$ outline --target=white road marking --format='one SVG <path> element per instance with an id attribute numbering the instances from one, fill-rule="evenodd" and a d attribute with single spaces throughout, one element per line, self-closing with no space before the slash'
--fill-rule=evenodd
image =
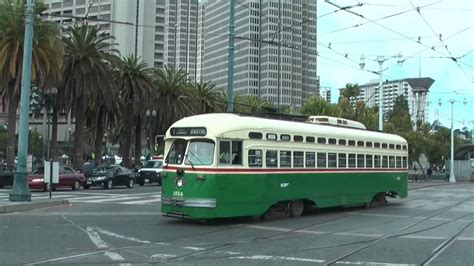
<path id="1" fill-rule="evenodd" d="M 313 234 L 319 235 L 320 234 L 327 234 L 330 232 L 322 231 L 318 231 L 302 230 L 296 230 L 298 231 L 294 231 L 298 233 Z"/>
<path id="2" fill-rule="evenodd" d="M 93 200 L 89 200 L 79 201 L 82 203 L 100 203 L 116 201 L 122 201 L 135 199 L 139 199 L 142 197 L 136 197 L 122 196 L 118 196 L 120 197 L 116 197 L 101 199 Z"/>
<path id="3" fill-rule="evenodd" d="M 278 261 L 276 260 L 285 261 L 289 261 L 308 262 L 319 263 L 323 263 L 326 261 L 324 260 L 319 259 L 301 258 L 294 257 L 276 256 L 258 255 L 254 255 L 252 256 L 245 256 L 231 257 L 228 259 L 232 259 L 251 260 L 269 260 Z"/>
<path id="4" fill-rule="evenodd" d="M 372 262 L 358 261 L 354 262 L 348 261 L 340 261 L 335 263 L 335 264 L 352 265 L 373 265 L 390 266 L 406 266 L 417 265 L 415 264 L 406 264 L 388 263 Z"/>
<path id="5" fill-rule="evenodd" d="M 291 229 L 275 227 L 263 226 L 250 225 L 244 226 L 248 228 L 258 229 L 274 231 L 289 232 L 294 231 Z"/>
<path id="6" fill-rule="evenodd" d="M 380 234 L 368 234 L 360 233 L 344 232 L 337 232 L 339 233 L 334 233 L 334 235 L 350 236 L 354 236 L 369 237 L 369 238 L 376 237 L 381 237 L 384 235 Z"/>
<path id="7" fill-rule="evenodd" d="M 157 202 L 161 202 L 161 198 L 154 198 L 156 199 L 144 200 L 131 201 L 125 202 L 120 203 L 122 204 L 131 205 L 136 204 L 140 204 L 138 205 L 144 204 Z"/>
<path id="8" fill-rule="evenodd" d="M 94 244 L 97 248 L 109 248 L 109 246 L 102 240 L 98 234 L 98 232 L 92 228 L 88 226 L 86 230 L 87 234 L 90 239 Z"/>
<path id="9" fill-rule="evenodd" d="M 404 235 L 397 238 L 411 239 L 415 239 L 430 240 L 443 240 L 447 238 L 448 237 L 436 236 L 432 236 L 414 235 Z"/>
<path id="10" fill-rule="evenodd" d="M 461 237 L 456 240 L 469 241 L 474 241 L 474 237 Z"/>
<path id="11" fill-rule="evenodd" d="M 213 253 L 221 254 L 236 255 L 240 255 L 240 252 L 224 251 L 216 251 Z"/>
<path id="12" fill-rule="evenodd" d="M 101 196 L 96 196 L 80 197 L 74 197 L 67 199 L 70 201 L 78 201 L 82 200 L 93 199 L 104 198 L 104 196 L 100 195 Z"/>
<path id="13" fill-rule="evenodd" d="M 123 261 L 125 260 L 122 256 L 117 253 L 111 252 L 105 252 L 105 256 L 109 257 L 111 260 L 116 261 Z"/>
<path id="14" fill-rule="evenodd" d="M 163 259 L 172 258 L 176 257 L 176 255 L 170 254 L 154 254 L 150 257 L 153 259 L 156 258 Z"/>
<path id="15" fill-rule="evenodd" d="M 188 246 L 190 247 L 181 247 L 184 249 L 196 251 L 202 251 L 206 249 L 204 248 L 194 247 Z"/>
<path id="16" fill-rule="evenodd" d="M 366 216 L 386 217 L 393 218 L 408 218 L 411 216 L 403 215 L 399 215 L 381 214 L 376 214 L 360 212 L 347 212 L 350 214 L 354 214 Z"/>
<path id="17" fill-rule="evenodd" d="M 147 244 L 152 242 L 145 240 L 141 240 L 137 238 L 124 236 L 119 234 L 114 233 L 98 227 L 92 227 L 93 229 L 94 230 L 100 233 L 110 236 L 114 237 L 131 241 L 140 243 L 144 243 Z M 89 230 L 89 227 L 88 228 Z"/>

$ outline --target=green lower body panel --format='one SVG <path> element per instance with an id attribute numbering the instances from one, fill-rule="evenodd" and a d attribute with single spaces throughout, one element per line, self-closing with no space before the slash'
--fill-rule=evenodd
<path id="1" fill-rule="evenodd" d="M 371 201 L 376 194 L 387 193 L 403 198 L 407 197 L 407 172 L 390 172 L 357 172 L 283 173 L 222 173 L 212 174 L 188 173 L 182 178 L 187 181 L 182 187 L 178 187 L 176 182 L 177 178 L 176 174 L 168 171 L 163 179 L 162 201 L 161 212 L 165 215 L 196 219 L 205 219 L 246 216 L 255 216 L 264 214 L 272 205 L 282 202 L 297 200 L 311 201 L 317 206 L 323 208 L 328 207 L 360 205 Z"/>

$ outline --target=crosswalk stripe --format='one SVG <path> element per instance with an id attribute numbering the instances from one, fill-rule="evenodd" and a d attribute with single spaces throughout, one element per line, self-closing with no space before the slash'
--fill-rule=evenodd
<path id="1" fill-rule="evenodd" d="M 80 202 L 89 203 L 101 203 L 105 202 L 120 201 L 136 199 L 139 199 L 143 197 L 130 197 L 122 196 L 124 197 L 107 198 L 103 199 L 91 200 L 80 201 Z"/>
<path id="2" fill-rule="evenodd" d="M 136 204 L 144 204 L 157 202 L 161 202 L 161 198 L 155 198 L 157 199 L 144 200 L 134 201 L 122 202 L 121 204 L 131 205 Z"/>
<path id="3" fill-rule="evenodd" d="M 70 201 L 75 201 L 88 200 L 95 199 L 104 198 L 108 198 L 108 197 L 100 195 L 99 196 L 95 196 L 81 197 L 74 197 L 67 199 Z"/>

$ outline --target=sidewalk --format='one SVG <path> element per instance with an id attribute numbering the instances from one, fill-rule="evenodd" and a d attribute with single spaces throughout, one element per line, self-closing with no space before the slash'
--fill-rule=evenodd
<path id="1" fill-rule="evenodd" d="M 56 206 L 60 206 L 69 205 L 68 200 L 60 199 L 32 199 L 32 201 L 26 202 L 13 202 L 9 201 L 9 198 L 0 198 L 0 218 L 2 213 L 10 213 L 26 211 L 43 208 Z"/>

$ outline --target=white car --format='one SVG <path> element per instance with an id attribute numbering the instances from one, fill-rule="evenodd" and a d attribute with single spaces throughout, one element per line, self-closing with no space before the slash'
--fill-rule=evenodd
<path id="1" fill-rule="evenodd" d="M 152 159 L 145 164 L 143 168 L 139 169 L 139 175 L 137 178 L 137 183 L 142 186 L 144 185 L 146 180 L 148 180 L 150 184 L 151 183 L 156 182 L 160 185 L 161 185 L 162 181 L 163 159 Z"/>

